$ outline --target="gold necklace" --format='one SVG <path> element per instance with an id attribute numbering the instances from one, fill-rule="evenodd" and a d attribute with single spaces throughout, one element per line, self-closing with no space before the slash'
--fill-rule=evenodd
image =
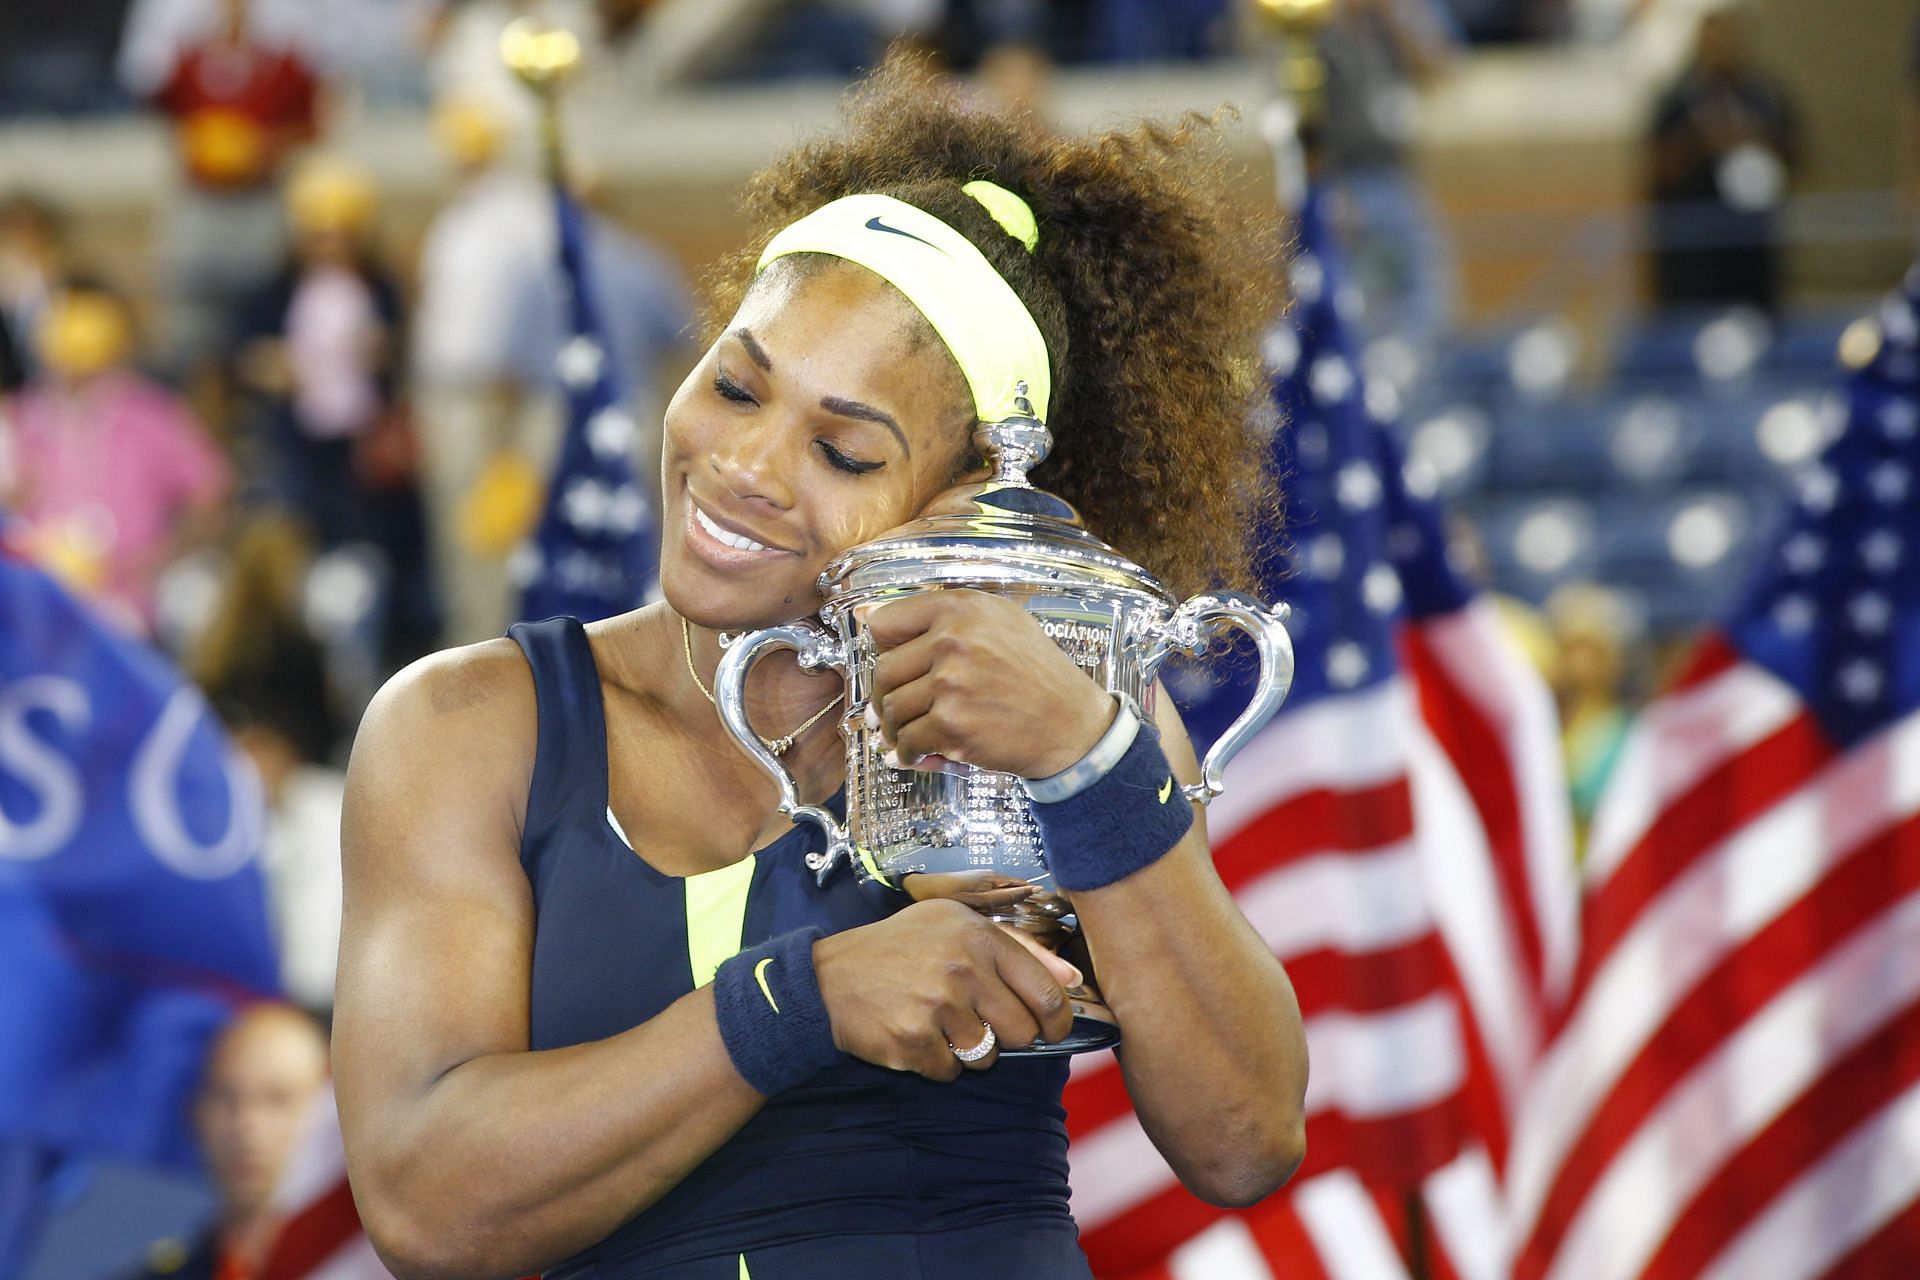
<path id="1" fill-rule="evenodd" d="M 842 701 L 844 690 L 788 734 L 777 738 L 760 737 L 761 742 L 776 757 L 781 757 L 791 748 L 796 740 L 805 733 L 830 710 Z M 690 623 L 682 617 L 683 647 L 688 672 L 696 686 L 710 704 L 717 705 L 710 689 L 701 679 L 695 666 L 691 650 Z"/>

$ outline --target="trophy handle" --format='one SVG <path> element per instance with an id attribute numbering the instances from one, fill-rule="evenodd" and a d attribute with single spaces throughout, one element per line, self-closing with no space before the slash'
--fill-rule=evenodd
<path id="1" fill-rule="evenodd" d="M 844 826 L 822 807 L 801 804 L 793 775 L 749 725 L 744 696 L 746 678 L 757 659 L 776 649 L 793 649 L 802 668 L 812 671 L 828 666 L 847 676 L 850 668 L 845 643 L 812 624 L 796 623 L 755 631 L 736 641 L 723 655 L 714 680 L 714 700 L 723 724 L 739 745 L 774 778 L 780 791 L 779 811 L 797 821 L 812 821 L 827 833 L 827 850 L 807 855 L 807 864 L 823 884 L 838 861 L 851 859 L 854 847 Z"/>
<path id="2" fill-rule="evenodd" d="M 1152 628 L 1157 643 L 1148 676 L 1170 649 L 1198 658 L 1221 626 L 1236 627 L 1254 640 L 1260 657 L 1260 675 L 1251 701 L 1208 752 L 1202 767 L 1202 782 L 1182 787 L 1188 798 L 1205 805 L 1224 791 L 1220 776 L 1230 760 L 1277 710 L 1290 689 L 1294 674 L 1294 653 L 1284 622 L 1290 611 L 1285 603 L 1269 607 L 1241 592 L 1224 591 L 1197 595 L 1180 605 L 1172 614 Z"/>

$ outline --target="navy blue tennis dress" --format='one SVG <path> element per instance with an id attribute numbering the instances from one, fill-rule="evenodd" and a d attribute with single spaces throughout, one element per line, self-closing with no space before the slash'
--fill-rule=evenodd
<path id="1" fill-rule="evenodd" d="M 668 1194 L 602 1241 L 546 1273 L 550 1280 L 684 1277 L 688 1280 L 973 1280 L 984 1272 L 1015 1280 L 1089 1277 L 1068 1206 L 1063 1059 L 1007 1059 L 948 1084 L 851 1061 L 775 1098 Z M 686 878 L 664 875 L 635 853 L 610 820 L 603 703 L 595 663 L 582 625 L 569 617 L 510 628 L 532 667 L 537 695 L 538 743 L 521 856 L 535 894 L 536 928 L 531 997 L 531 1045 L 536 1051 L 603 1039 L 640 1024 L 712 977 L 719 963 L 746 946 L 809 924 L 831 933 L 874 922 L 899 908 L 899 895 L 842 871 L 823 890 L 802 861 L 824 838 L 807 823 L 732 866 Z"/>

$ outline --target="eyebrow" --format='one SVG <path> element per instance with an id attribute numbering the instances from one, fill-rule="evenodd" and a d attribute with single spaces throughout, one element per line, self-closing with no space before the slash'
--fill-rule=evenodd
<path id="1" fill-rule="evenodd" d="M 770 357 L 749 330 L 743 326 L 731 331 L 731 335 L 741 343 L 754 363 L 766 371 L 771 372 L 773 367 Z"/>
<path id="2" fill-rule="evenodd" d="M 911 450 L 903 432 L 893 417 L 880 410 L 865 404 L 835 396 L 825 396 L 819 402 L 822 409 L 840 416 L 873 422 L 888 428 L 898 440 L 906 457 L 911 459 Z"/>
<path id="3" fill-rule="evenodd" d="M 894 418 L 883 411 L 863 403 L 836 396 L 825 396 L 820 401 L 821 408 L 836 415 L 876 423 L 885 427 L 895 436 L 907 458 L 911 459 L 911 448 L 902 430 Z M 773 368 L 772 360 L 750 330 L 743 326 L 731 331 L 731 335 L 741 343 L 750 358 L 765 371 L 771 372 Z"/>

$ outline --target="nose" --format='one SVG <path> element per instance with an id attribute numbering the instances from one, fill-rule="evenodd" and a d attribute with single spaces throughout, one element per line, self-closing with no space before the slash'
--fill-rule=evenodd
<path id="1" fill-rule="evenodd" d="M 794 464 L 787 437 L 790 433 L 766 422 L 735 430 L 713 450 L 710 461 L 713 471 L 733 496 L 744 502 L 758 503 L 783 512 L 792 506 L 793 497 L 790 481 Z"/>

